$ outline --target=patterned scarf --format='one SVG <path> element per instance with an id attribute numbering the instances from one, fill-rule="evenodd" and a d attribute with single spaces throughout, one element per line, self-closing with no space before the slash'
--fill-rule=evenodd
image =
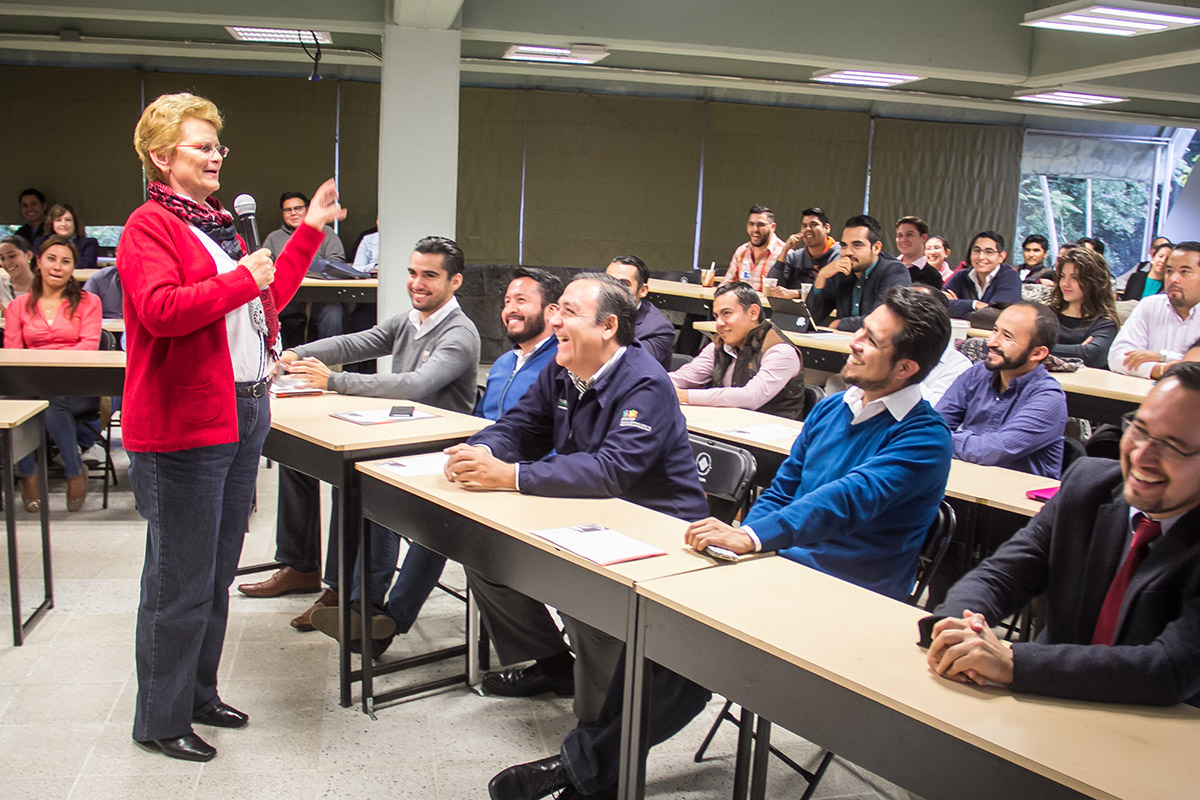
<path id="1" fill-rule="evenodd" d="M 228 256 L 236 262 L 248 254 L 237 234 L 232 217 L 215 198 L 211 198 L 203 205 L 176 193 L 166 184 L 160 181 L 152 181 L 147 186 L 149 197 L 185 222 L 194 225 L 215 241 Z M 267 350 L 272 352 L 278 340 L 279 326 L 277 309 L 269 289 L 264 288 L 258 297 L 250 303 L 251 320 L 255 328 L 264 338 Z"/>

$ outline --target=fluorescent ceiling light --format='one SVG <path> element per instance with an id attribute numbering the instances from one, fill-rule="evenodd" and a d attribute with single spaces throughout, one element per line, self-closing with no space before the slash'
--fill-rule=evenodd
<path id="1" fill-rule="evenodd" d="M 608 56 L 608 51 L 601 46 L 593 45 L 572 44 L 568 47 L 559 47 L 535 45 L 524 45 L 514 44 L 509 47 L 502 58 L 508 60 L 574 64 L 594 64 Z"/>
<path id="2" fill-rule="evenodd" d="M 236 39 L 241 41 L 254 42 L 301 44 L 332 44 L 330 32 L 302 30 L 248 27 L 238 26 L 226 26 L 226 30 Z"/>
<path id="3" fill-rule="evenodd" d="M 1016 100 L 1080 107 L 1125 102 L 1127 98 L 1080 93 L 1059 90 L 1034 94 L 1016 96 Z"/>
<path id="4" fill-rule="evenodd" d="M 1027 13 L 1021 25 L 1048 29 L 1126 37 L 1135 36 L 1200 25 L 1200 15 L 1197 10 L 1186 7 L 1138 0 L 1119 0 L 1113 3 L 1105 3 L 1094 0 L 1078 0 Z"/>
<path id="5" fill-rule="evenodd" d="M 816 73 L 811 80 L 818 82 L 827 83 L 857 85 L 881 88 L 885 88 L 920 80 L 922 76 L 861 70 L 831 70 Z"/>

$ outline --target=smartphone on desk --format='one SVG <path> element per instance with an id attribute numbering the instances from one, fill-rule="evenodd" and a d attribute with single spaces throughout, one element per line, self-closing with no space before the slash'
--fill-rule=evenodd
<path id="1" fill-rule="evenodd" d="M 413 416 L 414 410 L 414 406 L 397 405 L 392 407 L 390 411 L 390 417 L 409 417 Z"/>

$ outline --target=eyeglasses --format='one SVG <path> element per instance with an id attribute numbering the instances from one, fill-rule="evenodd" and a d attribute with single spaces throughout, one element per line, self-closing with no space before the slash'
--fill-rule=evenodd
<path id="1" fill-rule="evenodd" d="M 295 213 L 303 213 L 307 207 L 306 205 L 298 205 L 300 206 L 288 207 L 281 209 L 284 214 Z"/>
<path id="2" fill-rule="evenodd" d="M 975 247 L 970 250 L 971 254 L 975 256 L 984 256 L 993 257 L 999 254 L 1000 251 L 992 248 L 983 249 Z"/>
<path id="3" fill-rule="evenodd" d="M 1200 450 L 1189 452 L 1185 452 L 1166 440 L 1151 436 L 1143 425 L 1135 420 L 1134 411 L 1121 416 L 1123 435 L 1128 437 L 1133 446 L 1152 445 L 1157 447 L 1160 454 L 1165 460 L 1172 460 L 1179 461 L 1200 455 Z"/>
<path id="4" fill-rule="evenodd" d="M 175 146 L 180 147 L 198 149 L 205 158 L 211 158 L 212 154 L 215 152 L 223 158 L 228 156 L 230 151 L 229 147 L 223 145 L 208 143 L 201 144 L 179 144 Z"/>

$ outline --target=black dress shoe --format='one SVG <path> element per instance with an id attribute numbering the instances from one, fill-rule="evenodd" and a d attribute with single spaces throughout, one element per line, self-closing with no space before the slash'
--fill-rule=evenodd
<path id="1" fill-rule="evenodd" d="M 193 732 L 182 737 L 167 739 L 141 741 L 137 743 L 148 749 L 158 751 L 169 757 L 183 760 L 199 762 L 206 762 L 212 760 L 216 755 L 218 751 Z"/>
<path id="2" fill-rule="evenodd" d="M 530 697 L 550 692 L 562 697 L 574 696 L 573 670 L 560 675 L 548 675 L 538 664 L 534 664 L 486 673 L 481 684 L 488 694 L 509 697 Z"/>
<path id="3" fill-rule="evenodd" d="M 489 783 L 488 789 L 491 800 L 537 800 L 570 785 L 562 759 L 559 754 L 544 759 L 507 768 L 493 777 Z"/>
<path id="4" fill-rule="evenodd" d="M 248 724 L 248 715 L 222 702 L 218 702 L 218 704 L 205 711 L 193 713 L 192 721 L 196 723 L 223 728 L 240 728 Z"/>

